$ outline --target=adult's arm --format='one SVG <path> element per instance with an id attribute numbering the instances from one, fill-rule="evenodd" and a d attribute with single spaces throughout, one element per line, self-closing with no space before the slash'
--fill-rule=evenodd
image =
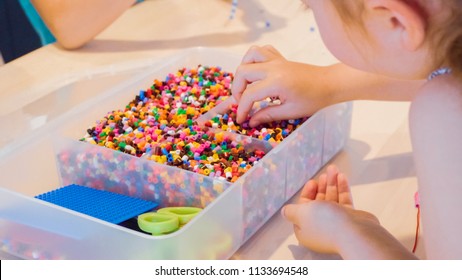
<path id="1" fill-rule="evenodd" d="M 135 0 L 46 0 L 30 0 L 45 23 L 57 40 L 60 45 L 67 49 L 75 49 L 80 47 L 92 39 L 114 21 L 125 11 L 137 1 Z"/>

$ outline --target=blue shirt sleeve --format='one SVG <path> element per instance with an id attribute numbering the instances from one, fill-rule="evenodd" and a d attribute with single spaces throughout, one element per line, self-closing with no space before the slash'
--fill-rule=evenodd
<path id="1" fill-rule="evenodd" d="M 55 37 L 52 34 L 39 15 L 35 8 L 30 1 L 31 0 L 19 0 L 20 4 L 34 29 L 37 33 L 41 41 L 42 45 L 46 45 L 52 43 L 56 41 Z"/>

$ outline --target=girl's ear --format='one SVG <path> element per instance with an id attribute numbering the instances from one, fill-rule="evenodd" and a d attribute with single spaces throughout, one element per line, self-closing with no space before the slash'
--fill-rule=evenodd
<path id="1" fill-rule="evenodd" d="M 399 37 L 403 47 L 410 51 L 414 51 L 423 44 L 426 34 L 426 18 L 421 9 L 414 3 L 402 0 L 366 0 L 366 7 L 371 13 L 380 12 L 380 14 L 387 22 L 387 28 L 392 32 L 398 32 Z"/>

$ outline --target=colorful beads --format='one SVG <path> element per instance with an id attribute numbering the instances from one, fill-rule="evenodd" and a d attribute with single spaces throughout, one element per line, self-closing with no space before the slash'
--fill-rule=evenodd
<path id="1" fill-rule="evenodd" d="M 177 137 L 171 142 L 160 143 L 152 152 L 148 158 L 156 162 L 178 167 L 208 176 L 215 177 L 224 177 L 229 181 L 234 182 L 264 156 L 265 152 L 258 150 L 245 150 L 243 145 L 229 138 L 221 133 L 216 133 L 209 131 L 206 127 L 195 135 L 190 141 L 186 142 Z"/>
<path id="2" fill-rule="evenodd" d="M 269 123 L 263 124 L 253 128 L 250 128 L 249 123 L 249 119 L 241 125 L 236 123 L 237 108 L 237 104 L 231 104 L 228 112 L 224 114 L 219 114 L 204 123 L 205 126 L 213 128 L 217 128 L 225 131 L 237 133 L 253 137 L 262 140 L 270 142 L 275 142 L 279 143 L 289 135 L 304 122 L 308 118 L 303 118 L 292 120 L 276 121 Z M 269 100 L 268 102 L 273 102 Z"/>
<path id="3" fill-rule="evenodd" d="M 144 157 L 162 164 L 174 166 L 212 177 L 223 177 L 230 181 L 234 181 L 253 165 L 257 161 L 263 157 L 265 153 L 261 151 L 244 151 L 243 146 L 233 142 L 222 133 L 210 133 L 208 128 L 198 126 L 195 121 L 198 117 L 205 113 L 230 96 L 230 88 L 233 77 L 231 73 L 225 72 L 219 67 L 209 67 L 200 65 L 194 69 L 184 68 L 175 73 L 168 74 L 164 81 L 154 80 L 153 85 L 146 90 L 141 90 L 137 96 L 123 109 L 110 112 L 92 127 L 88 129 L 86 135 L 80 140 L 123 152 L 138 157 Z M 229 172 L 224 172 L 223 168 L 237 166 L 237 168 Z"/>

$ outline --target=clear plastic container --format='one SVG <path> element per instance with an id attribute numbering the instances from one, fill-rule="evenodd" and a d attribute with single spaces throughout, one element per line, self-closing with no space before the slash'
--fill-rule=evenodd
<path id="1" fill-rule="evenodd" d="M 86 92 L 93 87 L 79 85 L 78 81 L 58 91 L 69 96 L 79 96 L 79 89 L 85 88 L 85 97 L 65 102 L 47 110 L 54 117 L 31 131 L 17 133 L 14 141 L 7 141 L 0 151 L 0 249 L 21 258 L 36 259 L 227 259 L 247 240 L 311 177 L 344 146 L 348 138 L 351 119 L 351 104 L 347 103 L 329 107 L 315 114 L 279 144 L 275 145 L 245 136 L 228 134 L 244 144 L 245 149 L 262 149 L 268 154 L 234 183 L 135 157 L 101 147 L 78 141 L 87 128 L 108 111 L 122 107 L 133 98 L 138 91 L 151 85 L 154 78 L 162 79 L 165 75 L 183 67 L 195 67 L 199 64 L 221 67 L 233 73 L 240 61 L 240 56 L 213 49 L 195 48 L 169 58 L 160 63 L 142 66 L 130 72 L 97 74 L 82 81 L 85 85 L 103 83 L 91 93 Z M 123 226 L 110 223 L 36 199 L 33 196 L 70 184 L 78 184 L 154 201 L 163 206 L 195 206 L 205 208 L 202 212 L 177 232 L 163 236 L 152 236 L 133 229 L 133 221 L 129 221 Z M 13 115 L 9 118 L 15 118 L 19 123 L 28 124 L 28 116 Z M 48 98 L 56 99 L 58 94 L 54 92 Z M 69 110 L 63 113 L 62 105 Z M 120 80 L 113 77 L 125 77 Z"/>

